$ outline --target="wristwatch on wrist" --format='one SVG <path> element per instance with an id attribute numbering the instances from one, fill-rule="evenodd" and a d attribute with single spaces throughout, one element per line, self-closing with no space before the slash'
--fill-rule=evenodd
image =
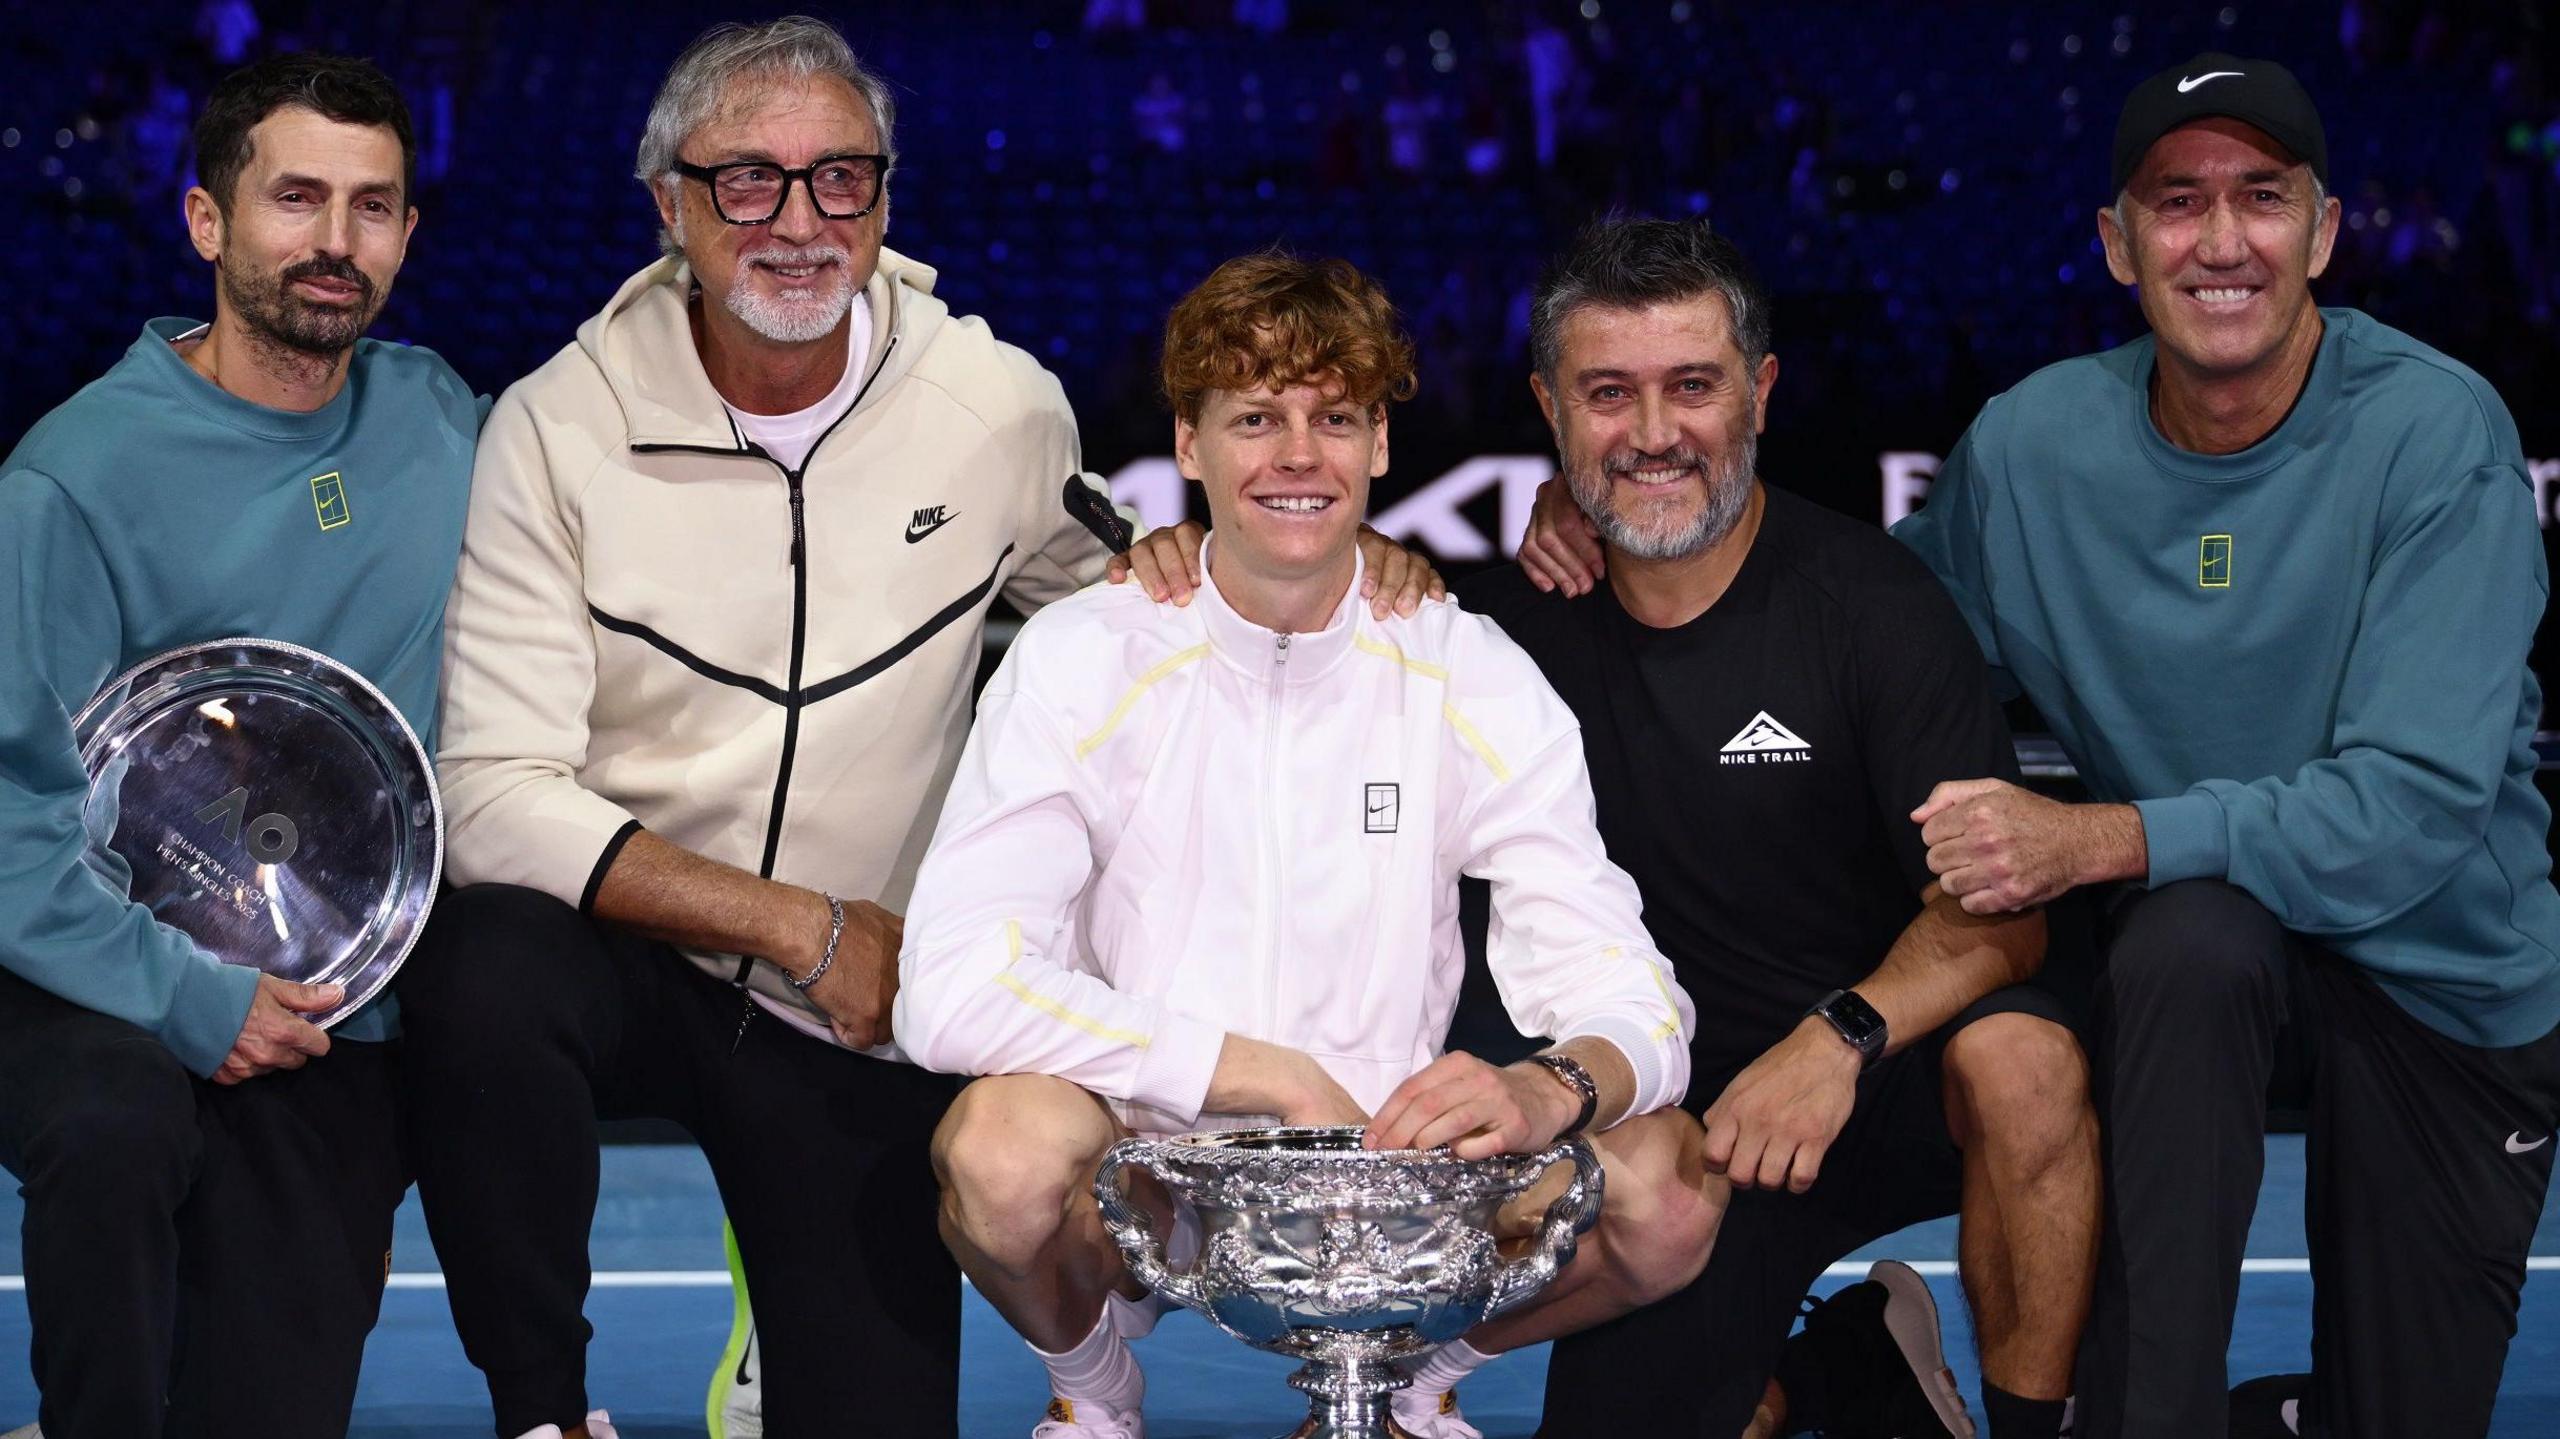
<path id="1" fill-rule="evenodd" d="M 1808 1016 L 1819 1015 L 1834 1027 L 1845 1041 L 1860 1054 L 1863 1068 L 1871 1065 L 1882 1056 L 1888 1042 L 1887 1025 L 1882 1015 L 1852 989 L 1833 990 L 1806 1012 Z"/>
<path id="2" fill-rule="evenodd" d="M 1557 1137 L 1561 1138 L 1582 1132 L 1595 1117 L 1599 1098 L 1596 1083 L 1585 1067 L 1577 1061 L 1561 1053 L 1542 1053 L 1531 1056 L 1529 1062 L 1546 1069 L 1579 1097 L 1580 1111 Z"/>

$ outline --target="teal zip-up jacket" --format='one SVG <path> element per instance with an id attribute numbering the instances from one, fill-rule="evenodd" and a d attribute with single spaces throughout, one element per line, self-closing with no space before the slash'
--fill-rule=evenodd
<path id="1" fill-rule="evenodd" d="M 2489 1047 L 2527 1043 L 2560 1025 L 2560 895 L 2550 880 L 2549 809 L 2533 787 L 2541 690 L 2526 661 L 2549 591 L 2533 496 L 2515 425 L 2496 393 L 2470 369 L 2352 309 L 2324 309 L 2325 330 L 2303 395 L 2275 432 L 2239 454 L 2204 456 L 2170 446 L 2149 419 L 2152 338 L 2046 368 L 1987 405 L 1941 470 L 1925 509 L 1895 528 L 1952 590 L 1990 661 L 2035 702 L 2098 799 L 2133 803 L 2142 816 L 2153 886 L 2203 876 L 2249 891 L 2285 925 L 2360 964 L 2413 1015 L 2456 1040 Z"/>
<path id="2" fill-rule="evenodd" d="M 230 635 L 277 639 L 328 653 L 376 683 L 433 749 L 444 607 L 456 566 L 481 407 L 468 387 L 433 352 L 364 340 L 355 348 L 346 385 L 328 405 L 308 414 L 269 409 L 228 394 L 192 371 L 169 343 L 201 326 L 183 319 L 154 319 L 117 365 L 36 424 L 0 470 L 0 802 L 0 967 L 82 1007 L 130 1021 L 160 1038 L 192 1072 L 209 1075 L 225 1058 L 245 1019 L 257 973 L 220 963 L 101 879 L 83 859 L 86 780 L 70 727 L 73 715 L 116 673 L 162 650 Z M 356 1040 L 388 1038 L 397 1018 L 386 997 L 344 1020 L 333 1033 Z"/>

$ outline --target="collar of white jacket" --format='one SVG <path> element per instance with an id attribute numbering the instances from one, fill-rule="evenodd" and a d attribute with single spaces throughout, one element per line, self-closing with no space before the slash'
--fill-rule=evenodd
<path id="1" fill-rule="evenodd" d="M 1285 653 L 1279 643 L 1281 635 L 1240 615 L 1220 592 L 1214 576 L 1213 555 L 1215 535 L 1204 537 L 1201 553 L 1203 584 L 1195 603 L 1200 609 L 1214 653 L 1221 659 L 1253 675 L 1269 677 L 1285 656 L 1286 678 L 1298 683 L 1327 672 L 1354 648 L 1362 626 L 1370 622 L 1361 590 L 1366 564 L 1354 547 L 1354 568 L 1348 585 L 1322 630 L 1289 635 Z"/>

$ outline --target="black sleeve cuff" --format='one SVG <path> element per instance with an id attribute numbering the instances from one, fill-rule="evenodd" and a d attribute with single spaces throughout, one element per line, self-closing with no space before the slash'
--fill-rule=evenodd
<path id="1" fill-rule="evenodd" d="M 635 819 L 626 822 L 612 837 L 602 851 L 593 868 L 579 899 L 578 910 L 582 916 L 592 917 L 595 903 L 605 878 L 621 851 L 633 836 L 644 827 Z"/>

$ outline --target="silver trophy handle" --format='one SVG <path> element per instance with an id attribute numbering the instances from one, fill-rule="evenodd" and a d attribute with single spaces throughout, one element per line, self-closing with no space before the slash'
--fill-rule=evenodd
<path id="1" fill-rule="evenodd" d="M 1169 1268 L 1162 1248 L 1145 1215 L 1129 1198 L 1123 1172 L 1133 1161 L 1143 1166 L 1149 1142 L 1133 1139 L 1118 1142 L 1105 1154 L 1093 1181 L 1093 1192 L 1107 1231 L 1119 1248 L 1130 1271 L 1141 1283 L 1198 1312 L 1209 1313 L 1209 1300 L 1195 1273 L 1176 1273 Z"/>
<path id="2" fill-rule="evenodd" d="M 1541 1168 L 1569 1158 L 1576 1172 L 1564 1192 L 1551 1202 L 1528 1254 L 1504 1264 L 1493 1276 L 1492 1297 L 1482 1318 L 1491 1319 L 1519 1305 L 1543 1290 L 1575 1255 L 1579 1236 L 1590 1229 L 1599 1216 L 1605 1192 L 1604 1171 L 1594 1147 L 1581 1136 L 1569 1136 L 1552 1145 L 1537 1157 Z"/>

